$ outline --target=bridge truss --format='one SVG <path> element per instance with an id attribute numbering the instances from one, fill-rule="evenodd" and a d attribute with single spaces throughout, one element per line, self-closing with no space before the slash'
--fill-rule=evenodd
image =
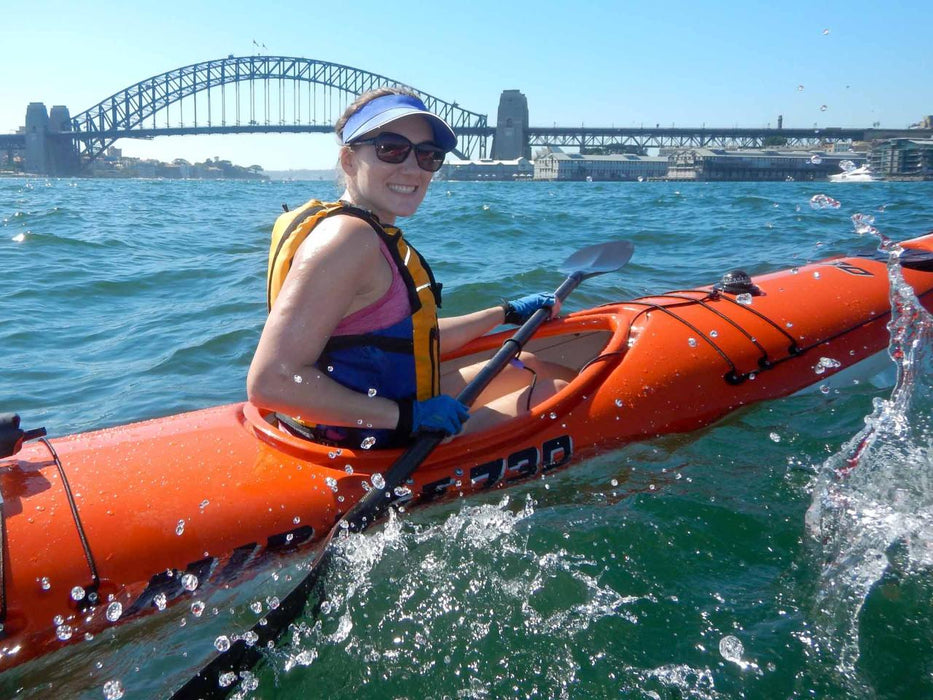
<path id="1" fill-rule="evenodd" d="M 422 98 L 428 108 L 446 120 L 459 135 L 457 156 L 468 159 L 473 153 L 485 158 L 487 136 L 491 133 L 486 116 L 469 111 L 387 77 L 344 65 L 311 59 L 275 56 L 230 57 L 197 63 L 148 78 L 119 92 L 71 119 L 72 133 L 84 162 L 93 161 L 120 137 L 148 138 L 171 134 L 332 132 L 336 121 L 350 103 L 362 92 L 381 86 L 407 86 Z"/>
<path id="2" fill-rule="evenodd" d="M 744 149 L 779 148 L 802 149 L 822 148 L 830 144 L 916 136 L 927 131 L 914 131 L 854 128 L 815 128 L 811 129 L 787 128 L 661 128 L 624 128 L 582 127 L 532 127 L 528 129 L 529 144 L 534 147 L 551 147 L 570 148 L 587 154 L 630 152 L 643 154 L 649 149 L 696 149 L 701 148 Z"/>

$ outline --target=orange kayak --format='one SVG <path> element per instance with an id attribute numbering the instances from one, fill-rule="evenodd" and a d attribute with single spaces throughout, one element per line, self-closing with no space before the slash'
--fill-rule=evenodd
<path id="1" fill-rule="evenodd" d="M 231 580 L 269 552 L 307 546 L 327 533 L 338 517 L 375 484 L 401 452 L 327 447 L 282 433 L 258 408 L 242 402 L 58 439 L 30 441 L 17 454 L 0 459 L 0 493 L 2 497 L 2 632 L 0 636 L 0 671 L 47 653 L 118 623 L 202 594 L 205 589 Z M 719 286 L 680 291 L 600 306 L 547 322 L 526 347 L 544 359 L 574 368 L 578 375 L 565 390 L 521 417 L 489 431 L 443 443 L 415 473 L 401 494 L 415 503 L 501 487 L 635 440 L 703 427 L 746 405 L 791 394 L 873 356 L 887 347 L 890 310 L 887 262 L 877 256 L 837 258 Z M 903 275 L 927 309 L 933 304 L 933 233 L 907 242 Z M 494 334 L 478 340 L 445 360 L 445 368 L 491 356 L 509 334 Z"/>

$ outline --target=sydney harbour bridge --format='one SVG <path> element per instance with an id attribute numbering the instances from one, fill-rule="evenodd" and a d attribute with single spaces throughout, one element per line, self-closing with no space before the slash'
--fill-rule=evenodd
<path id="1" fill-rule="evenodd" d="M 232 133 L 330 133 L 337 118 L 359 94 L 375 87 L 404 84 L 388 77 L 341 64 L 305 58 L 257 55 L 204 61 L 147 78 L 116 93 L 73 117 L 66 106 L 53 106 L 49 113 L 43 103 L 31 103 L 26 110 L 25 127 L 15 134 L 0 135 L 0 163 L 13 160 L 15 153 L 23 154 L 26 172 L 50 175 L 76 175 L 120 139 L 180 135 Z M 407 85 L 419 95 L 430 109 L 444 118 L 460 137 L 456 155 L 464 159 L 530 157 L 532 147 L 562 147 L 586 153 L 643 152 L 650 148 L 760 148 L 770 146 L 789 148 L 823 147 L 835 143 L 933 135 L 929 129 L 784 128 L 778 120 L 778 128 L 586 127 L 536 127 L 529 124 L 527 101 L 518 90 L 506 90 L 501 94 L 496 125 L 489 125 L 487 117 Z"/>

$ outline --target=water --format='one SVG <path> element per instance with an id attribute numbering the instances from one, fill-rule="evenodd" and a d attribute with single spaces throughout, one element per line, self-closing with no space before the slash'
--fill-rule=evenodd
<path id="1" fill-rule="evenodd" d="M 377 532 L 349 540 L 328 581 L 329 598 L 317 620 L 309 617 L 256 678 L 261 697 L 492 698 L 496 697 L 775 698 L 833 697 L 889 698 L 933 696 L 933 489 L 931 467 L 930 317 L 915 310 L 910 296 L 898 296 L 897 381 L 862 381 L 751 407 L 706 430 L 639 443 L 529 484 L 404 514 Z M 336 194 L 330 183 L 281 183 L 0 179 L 0 246 L 4 312 L 0 317 L 0 409 L 20 412 L 27 427 L 45 425 L 54 436 L 243 399 L 245 373 L 265 315 L 264 282 L 269 230 L 281 206 Z M 594 278 L 575 291 L 565 308 L 575 309 L 635 295 L 709 283 L 737 266 L 754 275 L 877 245 L 872 235 L 856 235 L 850 216 L 873 214 L 875 227 L 895 241 L 929 231 L 933 183 L 818 184 L 814 183 L 435 183 L 420 213 L 403 226 L 445 285 L 444 314 L 464 312 L 510 296 L 557 287 L 559 263 L 580 246 L 616 238 L 633 240 L 637 254 L 621 273 Z M 276 583 L 260 578 L 194 609 L 176 606 L 0 676 L 3 697 L 164 697 L 212 652 L 218 639 L 244 631 L 290 585 L 285 571 Z M 820 193 L 840 202 L 840 207 L 813 208 L 810 203 Z"/>

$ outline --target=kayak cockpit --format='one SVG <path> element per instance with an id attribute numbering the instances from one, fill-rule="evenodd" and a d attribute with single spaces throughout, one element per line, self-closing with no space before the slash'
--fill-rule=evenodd
<path id="1" fill-rule="evenodd" d="M 574 396 L 585 392 L 586 388 L 595 383 L 620 360 L 626 348 L 627 324 L 621 324 L 618 309 L 606 309 L 597 313 L 589 312 L 558 319 L 545 324 L 523 349 L 543 361 L 566 369 L 569 383 L 565 388 L 539 405 L 530 407 L 531 414 L 561 412 L 561 407 L 573 403 Z M 263 440 L 307 458 L 332 453 L 335 447 L 305 440 L 279 428 L 277 420 L 273 414 L 247 403 L 244 407 L 245 423 Z M 507 331 L 482 337 L 442 360 L 441 373 L 442 377 L 456 373 L 466 367 L 487 362 L 512 333 Z M 475 435 L 479 437 L 516 429 L 523 419 L 521 417 Z M 362 457 L 373 455 L 384 455 L 393 450 L 344 450 Z"/>

